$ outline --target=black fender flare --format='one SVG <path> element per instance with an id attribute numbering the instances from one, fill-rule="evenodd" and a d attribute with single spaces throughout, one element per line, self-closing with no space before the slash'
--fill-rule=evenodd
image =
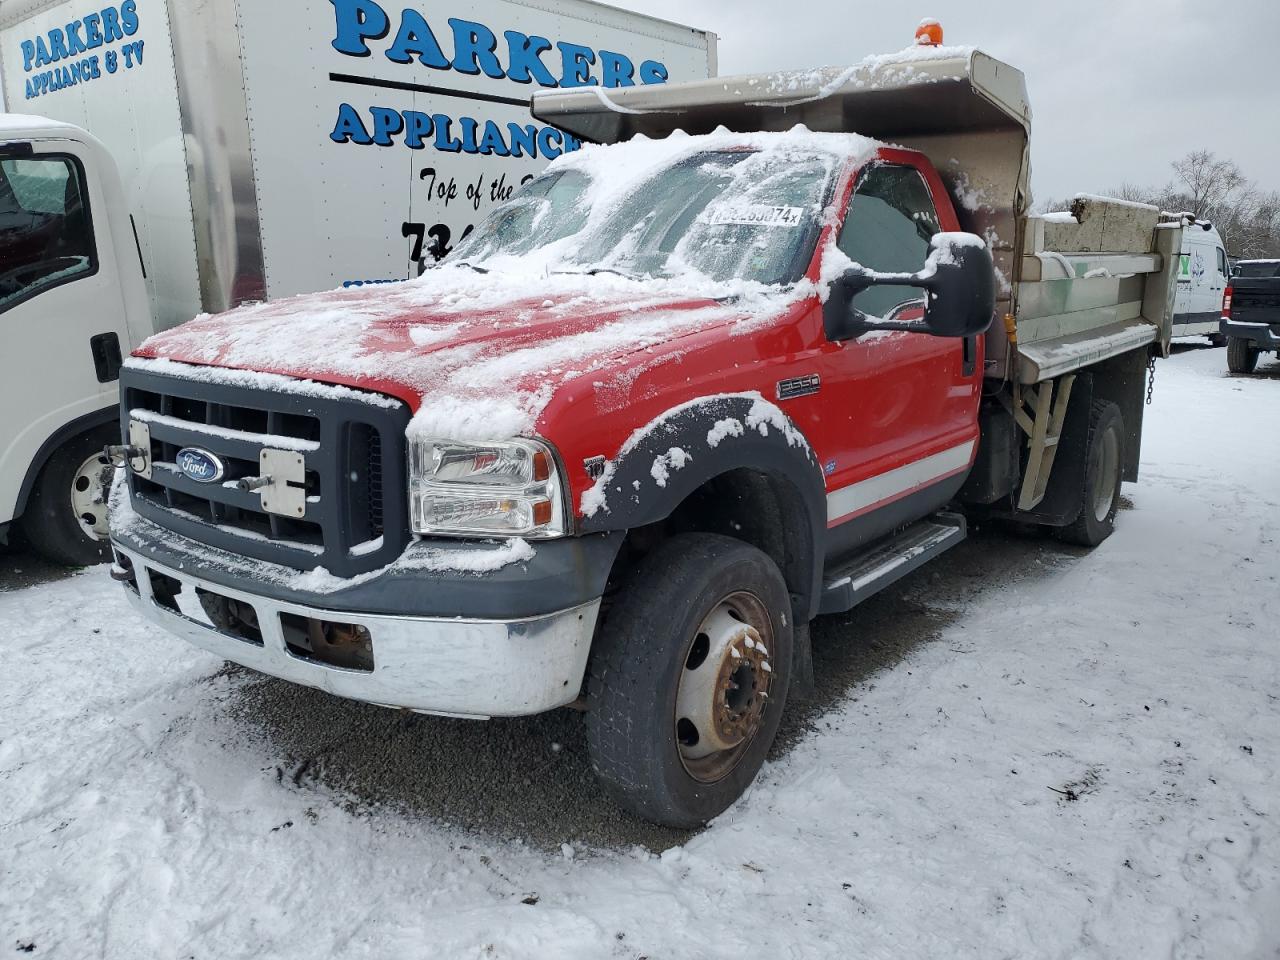
<path id="1" fill-rule="evenodd" d="M 55 452 L 68 441 L 99 427 L 117 422 L 119 417 L 119 406 L 113 405 L 80 416 L 62 425 L 43 442 L 27 469 L 26 474 L 20 487 L 15 508 L 15 519 L 21 517 L 25 511 L 31 492 L 42 469 Z"/>
<path id="2" fill-rule="evenodd" d="M 797 602 L 796 616 L 813 617 L 821 591 L 822 560 L 827 516 L 825 479 L 820 465 L 805 436 L 781 409 L 757 393 L 715 395 L 679 405 L 633 433 L 614 460 L 607 462 L 599 479 L 580 499 L 582 533 L 628 530 L 665 520 L 699 489 L 718 478 L 745 471 L 766 484 L 779 505 L 781 526 L 772 554 L 782 553 L 780 565 Z M 750 530 L 736 525 L 734 530 L 746 540 L 761 539 Z M 737 524 L 763 523 L 766 518 L 741 517 Z"/>

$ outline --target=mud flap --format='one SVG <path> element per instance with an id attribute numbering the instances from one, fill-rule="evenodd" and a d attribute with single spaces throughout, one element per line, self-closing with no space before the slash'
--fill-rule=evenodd
<path id="1" fill-rule="evenodd" d="M 788 692 L 788 700 L 808 701 L 815 698 L 815 682 L 812 651 L 810 625 L 802 612 L 794 622 L 793 635 L 792 669 Z M 798 604 L 792 603 L 792 616 L 797 616 Z"/>

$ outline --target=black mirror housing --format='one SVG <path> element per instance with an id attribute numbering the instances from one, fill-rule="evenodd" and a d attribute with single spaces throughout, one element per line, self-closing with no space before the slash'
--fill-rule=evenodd
<path id="1" fill-rule="evenodd" d="M 829 340 L 837 341 L 851 339 L 869 330 L 904 330 L 946 337 L 967 337 L 986 332 L 993 318 L 995 305 L 994 266 L 990 250 L 982 238 L 973 233 L 935 233 L 930 242 L 930 254 L 923 268 L 915 273 L 879 273 L 859 267 L 849 270 L 832 282 L 824 309 L 824 322 Z M 921 322 L 893 322 L 867 316 L 852 305 L 853 299 L 864 290 L 877 285 L 898 285 L 922 288 L 928 293 L 925 314 Z"/>

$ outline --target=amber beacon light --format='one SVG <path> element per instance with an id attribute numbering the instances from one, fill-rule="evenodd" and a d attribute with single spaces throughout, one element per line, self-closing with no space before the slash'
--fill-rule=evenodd
<path id="1" fill-rule="evenodd" d="M 915 44 L 925 46 L 940 46 L 943 41 L 943 32 L 941 24 L 936 19 L 926 18 L 921 21 L 915 32 Z"/>

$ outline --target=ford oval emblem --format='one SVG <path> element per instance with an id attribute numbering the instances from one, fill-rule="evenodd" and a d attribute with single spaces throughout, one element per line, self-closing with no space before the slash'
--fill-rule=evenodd
<path id="1" fill-rule="evenodd" d="M 212 483 L 221 480 L 225 474 L 225 466 L 218 456 L 203 449 L 188 447 L 178 451 L 176 458 L 176 466 L 187 477 L 199 483 Z"/>

